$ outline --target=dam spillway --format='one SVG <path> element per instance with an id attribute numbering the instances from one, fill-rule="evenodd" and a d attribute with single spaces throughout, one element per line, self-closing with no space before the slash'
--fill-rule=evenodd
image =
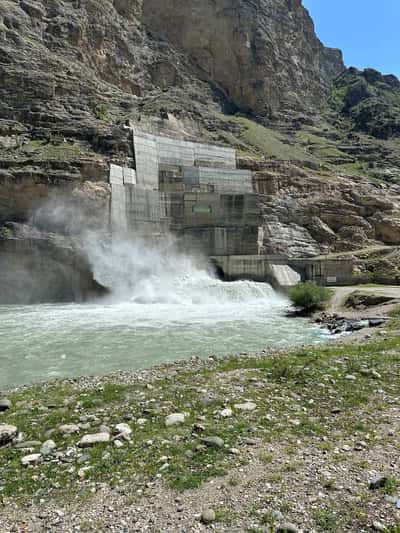
<path id="1" fill-rule="evenodd" d="M 176 139 L 144 132 L 138 127 L 130 128 L 133 155 L 131 167 L 110 164 L 110 182 L 112 190 L 111 211 L 111 226 L 117 234 L 125 234 L 128 238 L 158 239 L 166 235 L 174 235 L 181 249 L 187 253 L 208 257 L 227 280 L 248 279 L 271 282 L 275 288 L 287 288 L 303 280 L 312 280 L 324 285 L 347 284 L 352 282 L 352 261 L 305 258 L 270 257 L 262 254 L 262 214 L 255 179 L 249 170 L 237 168 L 235 149 Z"/>

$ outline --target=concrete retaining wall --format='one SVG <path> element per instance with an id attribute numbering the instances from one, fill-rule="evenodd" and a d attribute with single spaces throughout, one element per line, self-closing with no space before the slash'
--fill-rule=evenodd
<path id="1" fill-rule="evenodd" d="M 256 255 L 250 256 L 220 256 L 212 258 L 217 267 L 223 272 L 226 278 L 230 280 L 241 279 L 251 279 L 255 281 L 267 281 L 275 285 L 279 285 L 274 266 L 281 265 L 287 265 L 301 276 L 302 281 L 313 281 L 323 286 L 346 285 L 352 285 L 354 281 L 353 278 L 353 260 L 335 260 L 319 258 L 317 259 L 310 258 L 290 259 L 279 256 L 260 256 Z"/>
<path id="2" fill-rule="evenodd" d="M 184 207 L 183 212 L 183 228 L 203 227 L 208 226 L 215 227 L 234 226 L 232 227 L 247 226 L 259 226 L 261 222 L 259 209 L 256 196 L 254 195 L 214 194 L 198 193 L 185 193 L 183 196 Z"/>
<path id="3" fill-rule="evenodd" d="M 111 163 L 110 168 L 110 184 L 113 185 L 125 185 L 123 184 L 133 185 L 137 184 L 136 172 L 133 168 L 119 166 Z"/>
<path id="4" fill-rule="evenodd" d="M 183 249 L 192 253 L 196 253 L 208 255 L 223 255 L 247 254 L 251 255 L 257 253 L 258 249 L 257 241 L 258 235 L 258 227 L 215 227 L 193 228 L 186 228 L 183 234 L 182 241 Z"/>
<path id="5" fill-rule="evenodd" d="M 157 140 L 154 136 L 142 133 L 139 135 L 134 135 L 134 150 L 136 166 L 137 184 L 144 188 L 151 190 L 158 190 L 159 177 L 158 152 Z"/>
<path id="6" fill-rule="evenodd" d="M 354 283 L 353 274 L 353 268 L 354 264 L 352 260 L 344 260 L 326 259 L 322 258 L 316 259 L 311 258 L 309 259 L 291 259 L 290 263 L 295 269 L 301 273 L 303 279 L 315 281 L 317 283 L 324 286 L 342 286 L 351 285 Z"/>

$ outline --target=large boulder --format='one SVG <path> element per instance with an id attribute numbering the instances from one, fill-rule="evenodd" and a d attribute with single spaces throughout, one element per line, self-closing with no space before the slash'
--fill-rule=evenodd
<path id="1" fill-rule="evenodd" d="M 400 217 L 392 217 L 386 216 L 379 212 L 371 221 L 374 227 L 377 239 L 387 244 L 394 245 L 400 244 Z"/>

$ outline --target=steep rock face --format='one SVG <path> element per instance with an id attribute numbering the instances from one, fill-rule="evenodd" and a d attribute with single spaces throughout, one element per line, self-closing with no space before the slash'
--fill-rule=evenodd
<path id="1" fill-rule="evenodd" d="M 366 179 L 348 176 L 334 178 L 328 174 L 311 172 L 298 167 L 274 163 L 274 170 L 256 171 L 256 181 L 263 211 L 264 247 L 263 251 L 268 254 L 288 255 L 290 257 L 304 257 L 359 249 L 366 246 L 381 244 L 400 244 L 399 199 L 399 186 L 376 185 L 375 187 Z"/>
<path id="2" fill-rule="evenodd" d="M 83 182 L 98 182 L 108 180 L 108 163 L 110 158 L 128 165 L 132 154 L 128 132 L 122 127 L 128 118 L 140 118 L 141 114 L 158 116 L 167 107 L 177 118 L 182 114 L 194 123 L 204 121 L 221 109 L 220 98 L 208 83 L 201 81 L 191 72 L 187 59 L 173 49 L 172 45 L 152 39 L 141 27 L 142 5 L 141 0 L 3 0 L 0 4 L 0 221 L 12 220 L 25 221 L 49 196 L 70 194 Z"/>
<path id="3" fill-rule="evenodd" d="M 201 76 L 218 84 L 238 108 L 262 116 L 286 115 L 293 112 L 308 112 L 321 101 L 331 82 L 344 68 L 340 50 L 326 49 L 316 37 L 313 23 L 308 13 L 301 5 L 301 0 L 205 0 L 201 2 L 194 0 L 147 0 L 143 4 L 143 21 L 149 31 L 171 42 L 190 57 Z"/>
<path id="4" fill-rule="evenodd" d="M 69 239 L 64 239 L 58 236 L 46 234 L 42 234 L 28 226 L 10 225 L 6 227 L 0 227 L 0 305 L 9 304 L 24 304 L 66 302 L 80 302 L 106 295 L 108 291 L 94 279 L 90 266 L 81 250 Z"/>
<path id="5" fill-rule="evenodd" d="M 370 70 L 360 73 L 352 69 L 344 72 L 340 51 L 324 48 L 315 35 L 312 21 L 299 0 L 29 0 L 1 0 L 0 5 L 0 224 L 10 220 L 24 222 L 34 219 L 45 230 L 63 231 L 66 217 L 79 228 L 83 222 L 102 226 L 107 221 L 110 190 L 106 184 L 109 161 L 130 165 L 133 156 L 128 132 L 123 125 L 129 120 L 153 126 L 157 133 L 232 145 L 253 161 L 285 165 L 289 170 L 273 172 L 268 186 L 276 189 L 270 194 L 261 193 L 264 206 L 264 244 L 266 252 L 308 256 L 329 250 L 350 250 L 378 240 L 390 243 L 399 242 L 399 217 L 395 207 L 377 201 L 387 189 L 377 190 L 377 184 L 347 176 L 335 179 L 346 171 L 378 179 L 381 184 L 400 182 L 400 146 L 397 139 L 380 140 L 397 135 L 399 80 Z M 223 113 L 239 110 L 258 116 L 259 122 Z M 330 114 L 321 106 L 334 79 Z M 298 161 L 326 171 L 320 173 L 296 167 Z M 368 197 L 372 204 L 363 205 Z"/>
<path id="6" fill-rule="evenodd" d="M 122 119 L 129 111 L 146 109 L 147 104 L 159 105 L 165 90 L 180 110 L 196 115 L 196 103 L 209 106 L 213 100 L 220 106 L 231 101 L 237 108 L 263 116 L 307 112 L 320 102 L 330 83 L 344 68 L 340 52 L 323 47 L 315 35 L 313 22 L 299 0 L 207 0 L 200 2 L 192 0 L 75 0 L 2 0 L 0 7 L 0 117 L 67 135 L 72 132 L 101 151 L 110 148 L 114 151 L 121 147 L 107 144 L 107 135 L 96 122 L 114 113 Z"/>
<path id="7" fill-rule="evenodd" d="M 130 111 L 138 109 L 138 98 L 153 99 L 160 95 L 164 88 L 185 87 L 183 103 L 190 101 L 190 93 L 197 92 L 212 101 L 211 91 L 191 73 L 186 60 L 167 43 L 160 43 L 147 35 L 142 26 L 142 2 L 138 0 L 76 0 L 72 1 L 54 0 L 3 0 L 0 5 L 0 117 L 30 125 L 36 129 L 35 135 L 43 135 L 48 129 L 65 136 L 71 134 L 88 142 L 100 152 L 127 152 L 125 147 L 106 124 L 125 117 Z"/>
<path id="8" fill-rule="evenodd" d="M 355 130 L 361 131 L 380 139 L 387 139 L 391 137 L 400 137 L 400 82 L 394 75 L 383 75 L 379 72 L 371 68 L 360 71 L 354 68 L 349 68 L 336 79 L 330 100 L 331 106 L 353 123 Z"/>

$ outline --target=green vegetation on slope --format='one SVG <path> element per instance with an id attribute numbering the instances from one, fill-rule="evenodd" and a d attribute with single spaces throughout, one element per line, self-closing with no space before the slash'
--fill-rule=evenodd
<path id="1" fill-rule="evenodd" d="M 232 124 L 241 126 L 241 130 L 237 137 L 246 146 L 253 150 L 257 153 L 270 158 L 274 158 L 279 160 L 292 161 L 306 161 L 319 162 L 314 156 L 308 153 L 299 146 L 287 143 L 287 138 L 275 131 L 246 118 L 245 117 L 224 117 L 224 120 Z"/>

